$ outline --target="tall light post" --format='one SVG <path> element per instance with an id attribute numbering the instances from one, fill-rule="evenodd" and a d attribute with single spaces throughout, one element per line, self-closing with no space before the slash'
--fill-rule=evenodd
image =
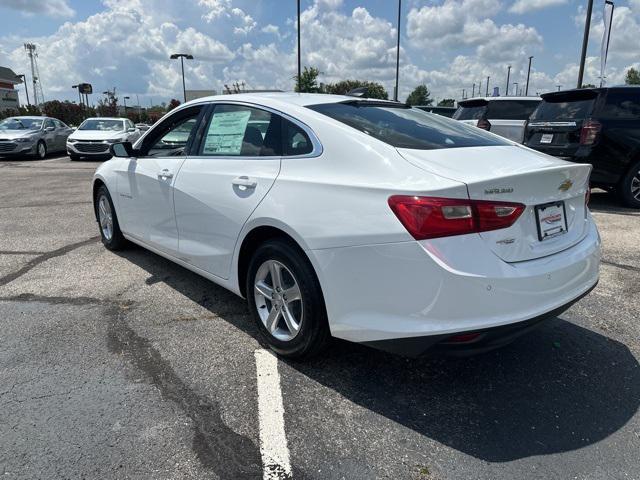
<path id="1" fill-rule="evenodd" d="M 588 4 L 587 8 L 585 24 L 582 47 L 580 63 L 577 86 L 577 88 L 582 88 L 586 55 L 588 43 L 589 32 L 590 28 L 593 5 L 593 0 L 588 0 Z"/>
<path id="2" fill-rule="evenodd" d="M 398 0 L 398 10 L 397 33 L 397 37 L 396 60 L 396 76 L 395 81 L 394 100 L 398 101 L 399 77 L 399 65 L 400 43 L 400 39 L 401 17 L 401 0 Z"/>
<path id="3" fill-rule="evenodd" d="M 506 89 L 505 96 L 508 96 L 509 92 L 509 83 L 510 75 L 511 65 L 508 66 L 507 76 Z"/>
<path id="4" fill-rule="evenodd" d="M 486 95 L 488 98 L 489 94 L 489 86 L 490 76 L 487 76 L 486 87 Z"/>
<path id="5" fill-rule="evenodd" d="M 475 85 L 477 84 L 473 83 L 472 88 L 472 98 L 476 97 L 475 96 Z"/>
<path id="6" fill-rule="evenodd" d="M 518 88 L 518 84 L 519 86 L 518 82 L 514 82 L 515 94 L 517 96 L 519 95 Z"/>
<path id="7" fill-rule="evenodd" d="M 189 54 L 182 53 L 178 53 L 176 54 L 172 54 L 169 59 L 176 59 L 180 58 L 181 64 L 182 77 L 184 102 L 186 102 L 186 91 L 184 71 L 184 59 L 191 60 L 194 58 L 193 55 Z"/>
<path id="8" fill-rule="evenodd" d="M 26 82 L 26 75 L 24 74 L 18 74 L 17 77 L 22 79 L 25 86 L 25 90 L 27 102 L 27 106 L 31 106 L 30 105 L 28 90 Z"/>
<path id="9" fill-rule="evenodd" d="M 127 116 L 127 107 L 126 100 L 131 98 L 128 96 L 123 96 L 124 107 L 125 117 Z"/>
<path id="10" fill-rule="evenodd" d="M 79 101 L 78 103 L 81 108 L 82 108 L 83 103 L 81 99 L 81 94 L 80 89 L 78 84 L 76 85 L 72 85 L 72 88 L 78 90 L 78 95 Z"/>
<path id="11" fill-rule="evenodd" d="M 525 92 L 525 96 L 528 96 L 529 83 L 530 77 L 531 68 L 533 56 L 529 56 L 528 70 L 526 84 Z"/>
<path id="12" fill-rule="evenodd" d="M 301 23 L 300 21 L 301 17 L 301 13 L 300 0 L 297 0 L 297 81 L 297 89 L 299 93 L 301 90 Z"/>

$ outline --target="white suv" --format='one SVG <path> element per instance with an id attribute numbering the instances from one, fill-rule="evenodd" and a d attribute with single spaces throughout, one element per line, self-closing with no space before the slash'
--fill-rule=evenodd
<path id="1" fill-rule="evenodd" d="M 529 117 L 541 102 L 541 97 L 478 97 L 458 102 L 458 108 L 452 118 L 477 127 L 484 129 L 513 141 L 520 143 L 524 142 L 524 135 L 526 123 Z"/>

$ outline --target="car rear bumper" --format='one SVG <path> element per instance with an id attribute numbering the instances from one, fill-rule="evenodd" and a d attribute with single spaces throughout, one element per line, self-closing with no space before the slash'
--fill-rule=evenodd
<path id="1" fill-rule="evenodd" d="M 322 286 L 332 335 L 346 340 L 373 345 L 382 341 L 403 339 L 408 348 L 414 342 L 423 345 L 435 344 L 456 333 L 481 331 L 544 317 L 566 307 L 594 287 L 599 278 L 600 238 L 594 223 L 590 221 L 587 235 L 580 242 L 561 252 L 538 259 L 508 264 L 497 257 L 477 235 L 468 235 L 436 240 L 449 242 L 448 253 L 459 252 L 455 259 L 449 261 L 446 254 L 440 255 L 435 241 L 429 249 L 419 242 L 408 242 L 311 251 L 311 256 Z"/>

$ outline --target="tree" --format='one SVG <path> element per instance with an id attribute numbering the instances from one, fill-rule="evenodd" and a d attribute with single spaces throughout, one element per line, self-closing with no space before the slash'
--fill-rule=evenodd
<path id="1" fill-rule="evenodd" d="M 410 94 L 407 98 L 406 103 L 409 105 L 420 105 L 424 106 L 433 104 L 433 99 L 430 98 L 430 93 L 426 85 L 423 84 L 416 87 Z"/>
<path id="2" fill-rule="evenodd" d="M 179 106 L 181 103 L 179 100 L 175 99 L 171 99 L 167 107 L 166 106 L 166 111 L 168 112 Z"/>
<path id="3" fill-rule="evenodd" d="M 633 68 L 631 68 L 627 71 L 625 79 L 625 83 L 629 85 L 640 85 L 640 71 L 637 70 Z"/>
<path id="4" fill-rule="evenodd" d="M 593 84 L 583 84 L 581 88 L 595 88 L 597 87 Z"/>
<path id="5" fill-rule="evenodd" d="M 317 78 L 320 74 L 320 72 L 317 68 L 313 67 L 307 67 L 305 66 L 300 76 L 300 81 L 298 81 L 298 75 L 295 76 L 296 85 L 295 90 L 296 92 L 315 93 L 319 93 L 320 89 L 317 82 Z"/>
<path id="6" fill-rule="evenodd" d="M 438 102 L 437 106 L 448 107 L 454 107 L 455 105 L 455 99 L 446 98 Z"/>
<path id="7" fill-rule="evenodd" d="M 325 84 L 323 93 L 344 95 L 356 88 L 366 87 L 367 91 L 366 98 L 384 99 L 388 99 L 388 93 L 380 83 L 368 81 L 356 80 L 344 80 L 340 82 Z"/>
<path id="8" fill-rule="evenodd" d="M 42 112 L 46 115 L 51 117 L 56 118 L 69 125 L 79 125 L 86 117 L 95 116 L 95 109 L 84 107 L 68 101 L 61 102 L 57 100 L 53 100 L 44 103 L 41 107 Z"/>
<path id="9" fill-rule="evenodd" d="M 116 117 L 119 115 L 118 108 L 118 99 L 115 95 L 115 92 L 107 91 L 105 99 L 98 99 L 98 105 L 97 110 L 100 116 L 109 117 Z"/>

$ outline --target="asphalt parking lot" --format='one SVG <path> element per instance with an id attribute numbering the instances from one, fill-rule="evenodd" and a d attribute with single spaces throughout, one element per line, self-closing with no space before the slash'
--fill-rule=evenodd
<path id="1" fill-rule="evenodd" d="M 326 355 L 307 363 L 277 362 L 284 415 L 285 438 L 262 436 L 259 406 L 270 408 L 259 396 L 257 357 L 262 347 L 243 300 L 186 270 L 138 247 L 115 254 L 102 247 L 92 212 L 90 179 L 98 163 L 69 161 L 65 156 L 41 161 L 0 160 L 0 472 L 4 478 L 263 478 L 261 445 L 288 454 L 293 478 L 328 479 L 552 479 L 640 479 L 640 247 L 640 212 L 622 208 L 604 192 L 594 192 L 591 205 L 603 239 L 603 261 L 599 287 L 563 315 L 502 350 L 467 359 L 438 358 L 406 359 L 338 341 Z"/>

